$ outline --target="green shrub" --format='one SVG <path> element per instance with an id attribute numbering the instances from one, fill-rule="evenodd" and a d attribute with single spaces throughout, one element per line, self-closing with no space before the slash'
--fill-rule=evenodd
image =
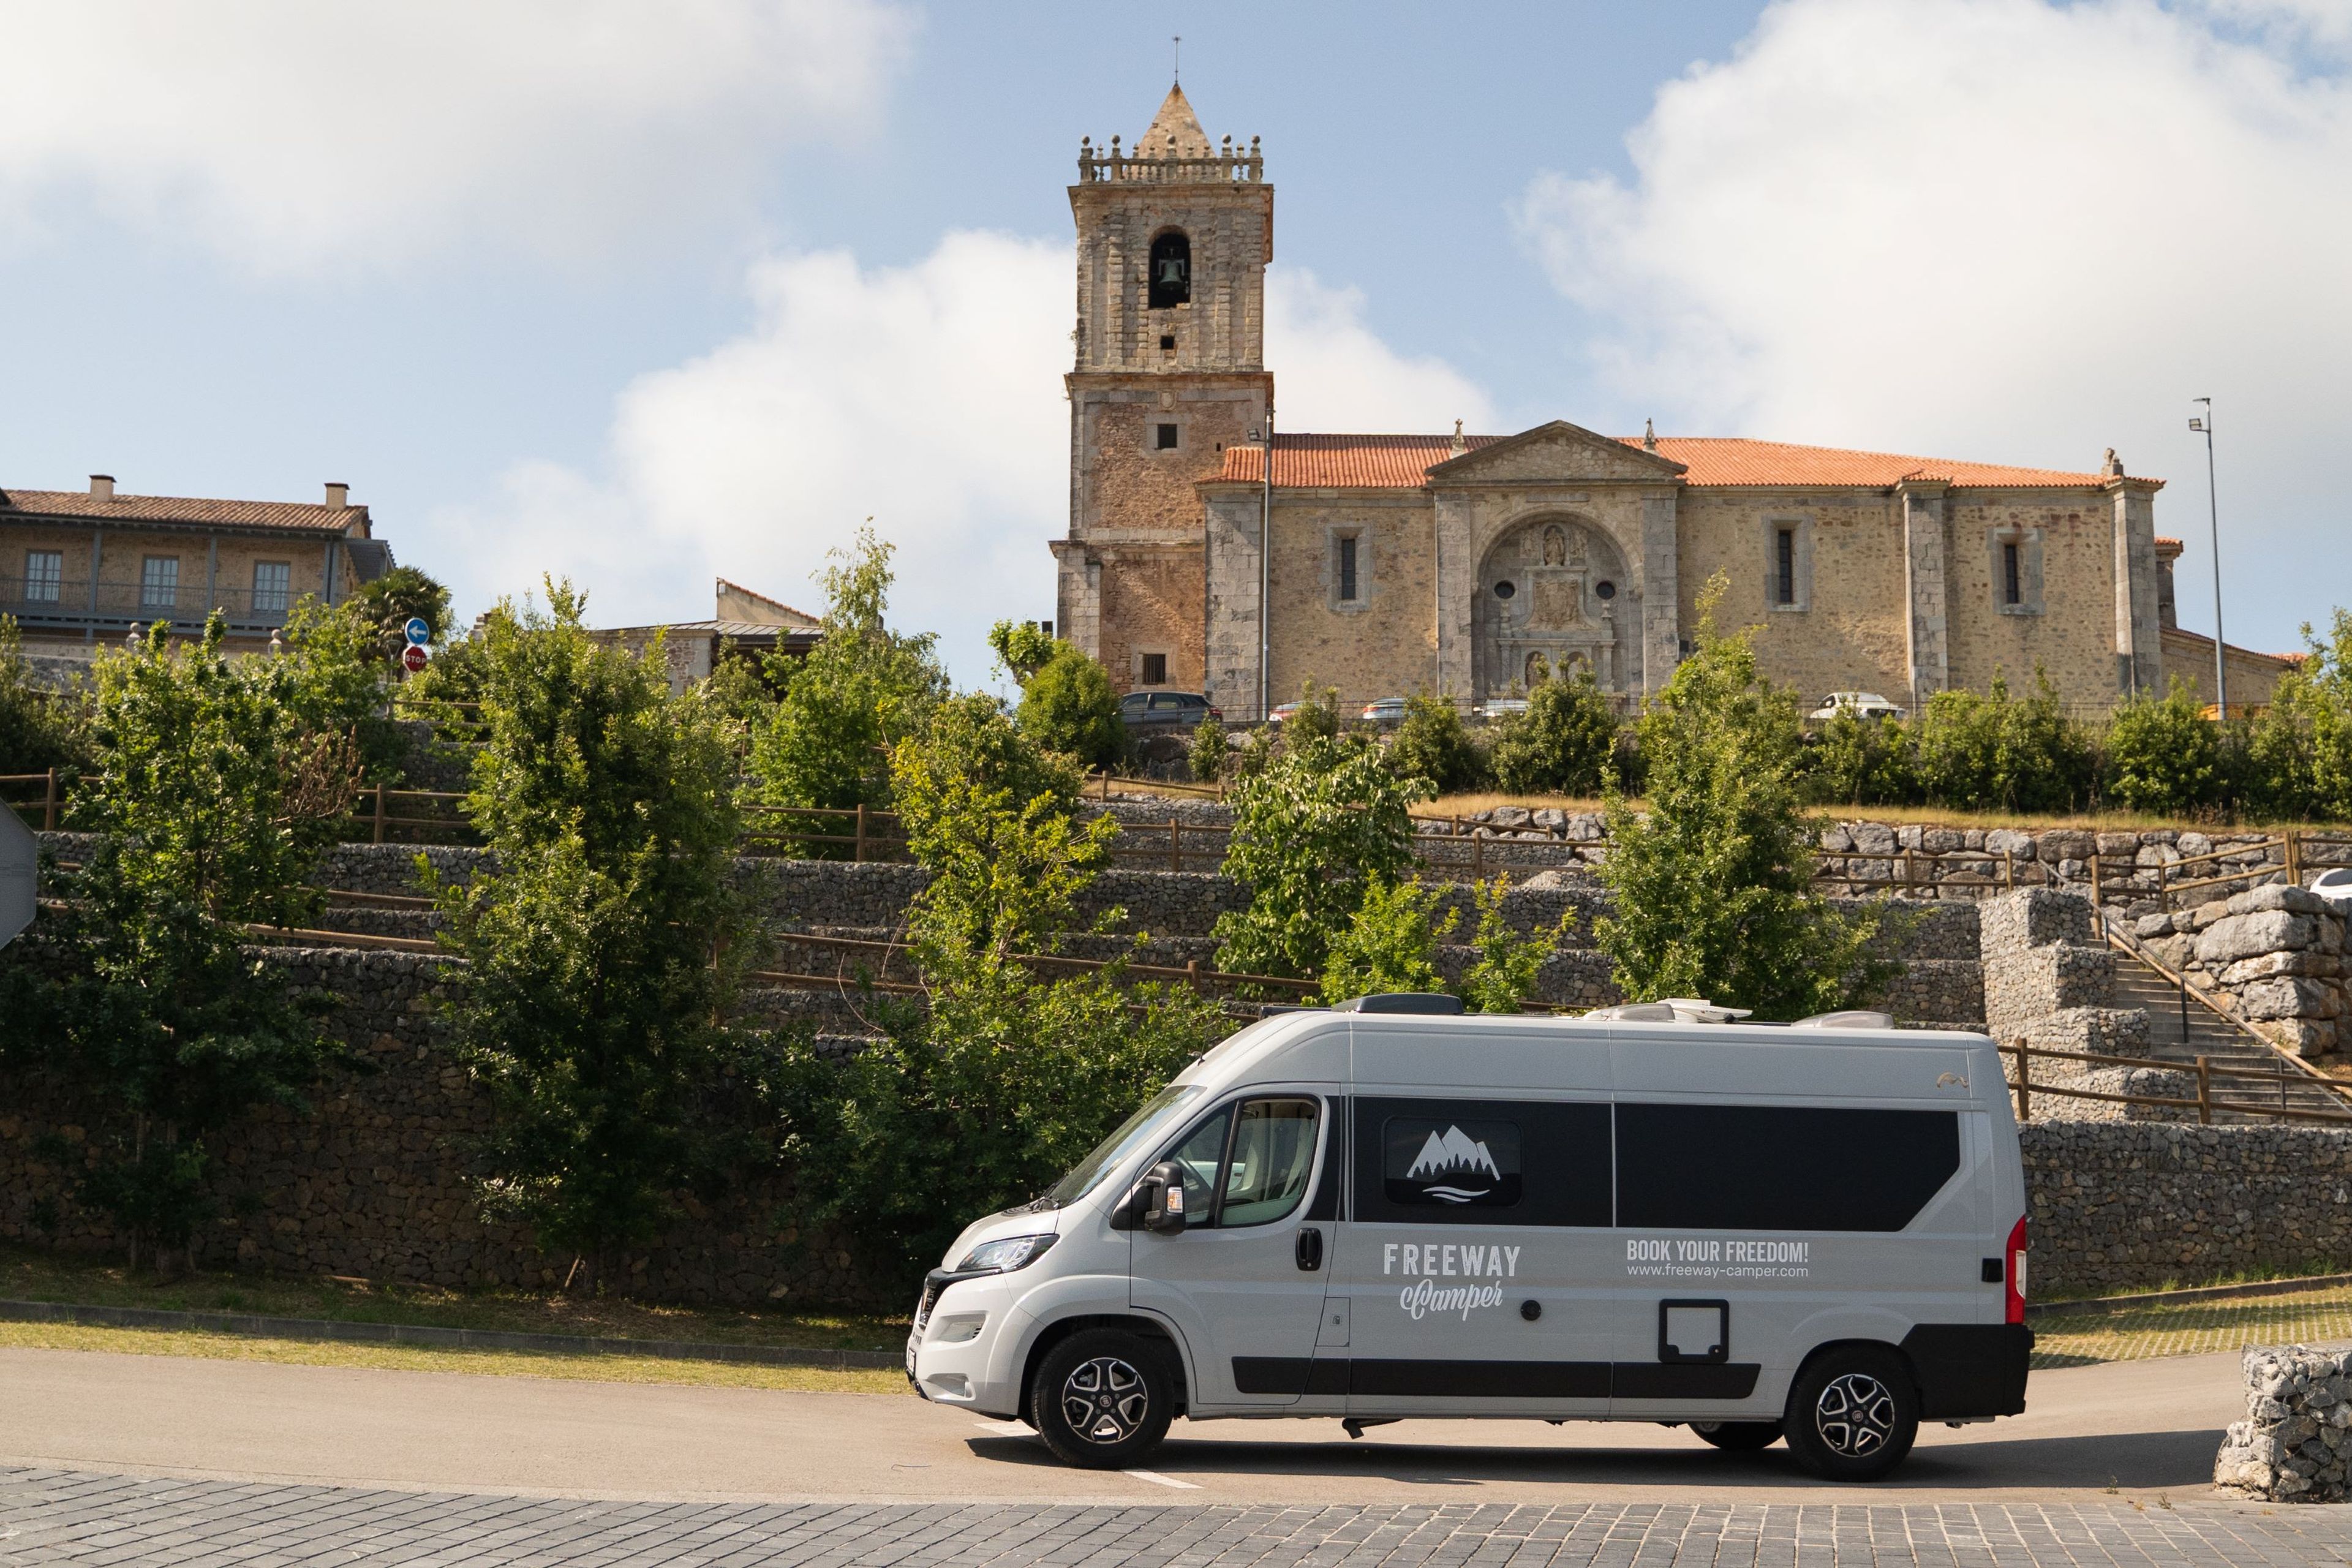
<path id="1" fill-rule="evenodd" d="M 1058 643 L 1053 655 L 1024 685 L 1018 710 L 1018 725 L 1037 745 L 1075 757 L 1090 767 L 1108 767 L 1118 763 L 1126 752 L 1127 737 L 1119 711 L 1119 700 L 1108 674 L 1097 661 L 1067 643 Z"/>
<path id="2" fill-rule="evenodd" d="M 607 1279 L 613 1249 L 643 1241 L 675 1211 L 680 1189 L 714 1196 L 754 1150 L 702 1112 L 736 1068 L 736 1040 L 719 1023 L 760 934 L 726 879 L 740 824 L 731 802 L 732 761 L 719 718 L 699 688 L 674 699 L 660 644 L 639 654 L 596 637 L 582 626 L 583 599 L 565 584 L 550 584 L 545 613 L 501 604 L 482 628 L 482 721 L 488 740 L 475 760 L 467 812 L 496 858 L 465 884 L 440 889 L 446 946 L 467 960 L 452 1010 L 457 1050 L 493 1108 L 478 1194 L 485 1214 L 527 1221 L 543 1247 L 572 1249 L 586 1265 L 590 1283 Z"/>
<path id="3" fill-rule="evenodd" d="M 1471 1013 L 1517 1014 L 1535 993 L 1540 969 L 1565 940 L 1573 914 L 1566 915 L 1552 931 L 1524 936 L 1509 925 L 1503 914 L 1503 903 L 1510 887 L 1507 879 L 1500 876 L 1473 886 L 1473 898 L 1479 916 L 1475 941 L 1478 956 L 1466 972 L 1458 991 Z"/>
<path id="4" fill-rule="evenodd" d="M 2005 679 L 1997 673 L 1986 693 L 1952 689 L 1933 694 L 1916 729 L 1916 770 L 1921 793 L 1927 803 L 1963 810 L 2050 813 L 2085 808 L 2090 803 L 2095 770 L 2086 738 L 2066 718 L 2045 672 L 2038 669 L 2032 695 L 2012 700 Z"/>
<path id="5" fill-rule="evenodd" d="M 1250 890 L 1249 904 L 1219 917 L 1220 968 L 1232 972 L 1307 978 L 1323 973 L 1334 939 L 1350 924 L 1369 889 L 1395 884 L 1412 864 L 1409 803 L 1427 793 L 1427 780 L 1401 779 L 1385 765 L 1377 743 L 1360 734 L 1307 740 L 1286 735 L 1281 755 L 1260 772 L 1244 775 L 1230 794 L 1235 821 L 1222 869 Z"/>
<path id="6" fill-rule="evenodd" d="M 1529 696 L 1526 711 L 1506 717 L 1497 727 L 1492 752 L 1493 775 L 1500 789 L 1512 794 L 1544 793 L 1584 796 L 1599 794 L 1611 769 L 1620 731 L 1614 712 L 1588 669 L 1580 666 L 1571 679 L 1538 681 Z"/>
<path id="7" fill-rule="evenodd" d="M 88 1136 L 70 1154 L 78 1201 L 108 1214 L 137 1268 L 145 1253 L 163 1265 L 183 1250 L 212 1205 L 208 1187 L 220 1133 L 258 1104 L 302 1108 L 304 1091 L 338 1051 L 318 1026 L 320 998 L 289 999 L 281 975 L 257 963 L 247 952 L 247 922 L 289 927 L 311 922 L 320 895 L 304 884 L 356 791 L 361 762 L 349 734 L 304 727 L 300 659 L 230 658 L 217 615 L 196 642 L 173 647 L 163 623 L 125 652 L 101 651 L 93 666 L 92 763 L 72 796 L 68 826 L 94 836 L 82 865 L 49 878 L 61 906 L 0 959 L 0 1058 L 56 1085 Z"/>
<path id="8" fill-rule="evenodd" d="M 1633 1001 L 1691 994 L 1752 1009 L 1765 1018 L 1790 1018 L 1853 1004 L 1885 981 L 1890 970 L 1865 956 L 1878 922 L 1874 916 L 1843 914 L 1812 891 L 1812 852 L 1819 826 L 1801 807 L 1801 728 L 1794 696 L 1762 679 L 1746 635 L 1718 636 L 1714 616 L 1729 579 L 1718 572 L 1701 594 L 1694 654 L 1680 664 L 1640 721 L 1640 743 L 1649 767 L 1647 811 L 1638 815 L 1614 787 L 1604 797 L 1612 849 L 1600 872 L 1614 897 L 1614 913 L 1596 922 L 1596 943 L 1611 956 L 1617 983 Z"/>
<path id="9" fill-rule="evenodd" d="M 917 858 L 934 874 L 910 915 L 910 936 L 929 994 L 929 1008 L 875 1006 L 887 1036 L 845 1058 L 820 1055 L 809 1036 L 784 1040 L 768 1074 L 807 1219 L 834 1221 L 909 1288 L 969 1220 L 1042 1193 L 1159 1088 L 1233 1026 L 1219 1008 L 1183 987 L 1122 987 L 1117 969 L 1048 980 L 1011 958 L 1045 949 L 1075 922 L 1075 900 L 1092 879 L 1115 826 L 1106 817 L 1080 826 L 1073 816 L 1077 776 L 1068 759 L 1045 752 L 983 696 L 950 700 L 923 736 L 899 744 L 892 770 Z"/>
<path id="10" fill-rule="evenodd" d="M 2176 675 L 2165 698 L 2137 697 L 2116 707 L 2105 735 L 2106 795 L 2130 810 L 2189 816 L 2219 805 L 2225 782 L 2220 726 L 2204 716 L 2202 701 L 2187 683 Z"/>
<path id="11" fill-rule="evenodd" d="M 1438 793 L 1448 794 L 1479 789 L 1487 782 L 1486 760 L 1453 702 L 1423 693 L 1406 699 L 1406 715 L 1388 746 L 1389 765 L 1401 777 L 1416 777 L 1430 780 Z"/>
<path id="12" fill-rule="evenodd" d="M 1291 713 L 1280 724 L 1281 738 L 1286 745 L 1301 746 L 1337 736 L 1342 729 L 1336 688 L 1318 688 L 1311 679 L 1302 685 L 1300 696 Z"/>
<path id="13" fill-rule="evenodd" d="M 1843 706 L 1811 739 L 1805 758 L 1809 798 L 1819 804 L 1852 806 L 1908 805 L 1916 802 L 1917 769 L 1912 728 L 1902 721 L 1864 719 Z"/>
<path id="14" fill-rule="evenodd" d="M 1003 669 L 1019 685 L 1025 685 L 1029 679 L 1046 665 L 1066 644 L 1036 624 L 999 620 L 992 625 L 987 639 Z"/>
<path id="15" fill-rule="evenodd" d="M 753 737 L 750 758 L 758 793 L 768 805 L 823 808 L 886 807 L 889 805 L 888 749 L 918 731 L 950 688 L 929 634 L 911 636 L 890 631 L 886 621 L 891 549 L 863 527 L 848 552 L 832 552 L 833 564 L 820 574 L 827 598 L 824 637 L 803 662 L 779 661 L 783 693 L 772 719 Z"/>
<path id="16" fill-rule="evenodd" d="M 0 773 L 32 773 L 57 768 L 70 770 L 88 758 L 89 739 L 84 715 L 85 702 L 79 693 L 53 691 L 39 681 L 22 651 L 21 637 L 14 618 L 0 615 Z"/>
<path id="17" fill-rule="evenodd" d="M 2324 639 L 2305 629 L 2308 651 L 2300 670 L 2289 679 L 2296 689 L 2295 702 L 2309 738 L 2309 809 L 2313 815 L 2337 822 L 2352 822 L 2352 612 L 2340 608 L 2334 611 L 2328 634 Z"/>
<path id="18" fill-rule="evenodd" d="M 1227 731 L 1220 719 L 1205 714 L 1194 730 L 1188 752 L 1188 763 L 1192 778 L 1199 783 L 1217 783 L 1228 770 L 1228 755 L 1231 746 Z"/>
<path id="19" fill-rule="evenodd" d="M 1436 946 L 1458 923 L 1459 910 L 1449 910 L 1442 921 L 1432 923 L 1441 893 L 1413 881 L 1370 884 L 1349 922 L 1332 939 L 1322 977 L 1321 999 L 1328 1004 L 1370 993 L 1443 992 L 1445 988 L 1433 962 Z"/>

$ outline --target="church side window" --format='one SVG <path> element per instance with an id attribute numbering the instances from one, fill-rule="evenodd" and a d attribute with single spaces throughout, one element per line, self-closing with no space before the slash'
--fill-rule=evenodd
<path id="1" fill-rule="evenodd" d="M 1155 431 L 1155 450 L 1173 450 L 1178 447 L 1180 433 L 1178 425 L 1171 423 L 1158 423 Z"/>
<path id="2" fill-rule="evenodd" d="M 2023 603 L 2021 556 L 2021 546 L 2017 542 L 2006 542 L 2001 545 L 2003 579 L 2003 604 L 2010 605 L 2020 605 Z"/>
<path id="3" fill-rule="evenodd" d="M 1181 231 L 1170 231 L 1155 237 L 1150 247 L 1148 304 L 1150 309 L 1160 310 L 1185 304 L 1190 301 L 1191 265 L 1189 239 Z"/>
<path id="4" fill-rule="evenodd" d="M 1775 548 L 1775 603 L 1785 606 L 1796 603 L 1795 530 L 1791 528 L 1781 528 L 1776 531 Z"/>
<path id="5" fill-rule="evenodd" d="M 1338 598 L 1344 603 L 1353 603 L 1359 599 L 1359 557 L 1360 539 L 1354 535 L 1340 535 L 1337 541 Z"/>
<path id="6" fill-rule="evenodd" d="M 1140 656 L 1140 684 L 1147 686 L 1161 686 L 1167 683 L 1166 657 L 1165 653 L 1145 653 Z"/>

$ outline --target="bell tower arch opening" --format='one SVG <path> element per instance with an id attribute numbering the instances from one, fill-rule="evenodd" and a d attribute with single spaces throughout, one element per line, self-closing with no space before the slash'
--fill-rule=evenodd
<path id="1" fill-rule="evenodd" d="M 1551 513 L 1521 520 L 1506 528 L 1483 554 L 1472 592 L 1473 678 L 1475 693 L 1481 699 L 1522 695 L 1542 679 L 1567 679 L 1587 670 L 1604 692 L 1623 700 L 1641 691 L 1639 629 L 1620 595 L 1620 585 L 1630 580 L 1625 555 L 1608 532 L 1590 520 L 1574 514 Z"/>
<path id="2" fill-rule="evenodd" d="M 1191 303 L 1191 242 L 1181 228 L 1162 231 L 1151 242 L 1149 261 L 1148 309 L 1160 310 Z"/>

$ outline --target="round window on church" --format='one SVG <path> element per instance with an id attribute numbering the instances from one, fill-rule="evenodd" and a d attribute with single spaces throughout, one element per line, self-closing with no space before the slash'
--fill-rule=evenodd
<path id="1" fill-rule="evenodd" d="M 1498 598 L 1507 600 L 1513 597 L 1516 592 L 1516 586 L 1513 582 L 1507 580 L 1496 583 L 1493 592 Z"/>
<path id="2" fill-rule="evenodd" d="M 1613 581 L 1603 579 L 1593 584 L 1596 596 L 1603 600 L 1612 600 L 1617 595 L 1617 586 Z"/>

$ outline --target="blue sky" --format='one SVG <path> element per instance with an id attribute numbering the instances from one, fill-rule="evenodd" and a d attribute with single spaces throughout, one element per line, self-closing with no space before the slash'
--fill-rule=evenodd
<path id="1" fill-rule="evenodd" d="M 95 0 L 80 7 L 0 5 L 26 89 L 0 108 L 0 484 L 63 489 L 109 470 L 127 491 L 300 499 L 348 479 L 402 556 L 452 581 L 467 610 L 569 571 L 604 622 L 705 616 L 714 573 L 807 605 L 810 572 L 866 515 L 899 545 L 903 618 L 941 630 L 959 678 L 984 679 L 987 621 L 1052 614 L 1048 538 L 1064 527 L 1070 170 L 1080 134 L 1135 136 L 1167 87 L 1171 31 L 1183 31 L 1183 80 L 1211 135 L 1263 136 L 1277 195 L 1271 359 L 1287 427 L 1516 428 L 1557 416 L 1604 429 L 1752 436 L 2089 469 L 2114 445 L 2133 471 L 2168 477 L 2158 527 L 2185 536 L 2183 623 L 2210 628 L 2202 453 L 2184 428 L 2193 395 L 2218 399 L 2231 640 L 2277 648 L 2352 594 L 2352 528 L 2331 472 L 2352 396 L 2352 310 L 2340 279 L 2352 237 L 2352 8 L 2336 1 L 1785 0 L 1780 4 L 1192 6 L 1181 24 L 1134 7 L 771 0 L 302 5 L 291 0 Z"/>

